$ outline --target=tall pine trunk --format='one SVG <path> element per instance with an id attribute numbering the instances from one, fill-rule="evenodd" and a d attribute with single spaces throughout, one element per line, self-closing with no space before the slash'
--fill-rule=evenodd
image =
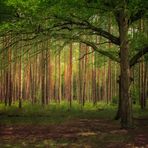
<path id="1" fill-rule="evenodd" d="M 69 61 L 69 105 L 71 109 L 72 103 L 72 89 L 73 91 L 72 84 L 72 42 L 70 45 Z"/>

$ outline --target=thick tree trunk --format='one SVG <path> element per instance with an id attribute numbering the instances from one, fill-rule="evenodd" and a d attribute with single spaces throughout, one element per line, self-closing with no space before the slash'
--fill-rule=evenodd
<path id="1" fill-rule="evenodd" d="M 125 9 L 122 9 L 124 10 L 120 12 L 119 20 L 119 24 L 120 42 L 120 52 L 121 60 L 120 64 L 121 72 L 121 127 L 123 128 L 127 128 L 131 127 L 133 123 L 132 120 L 132 103 L 131 99 L 129 95 L 130 79 L 130 74 L 129 57 L 129 50 L 127 34 L 128 32 L 128 19 L 126 15 Z"/>

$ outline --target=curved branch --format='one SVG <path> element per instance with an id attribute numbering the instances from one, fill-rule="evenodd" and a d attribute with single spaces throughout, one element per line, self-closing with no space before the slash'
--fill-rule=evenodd
<path id="1" fill-rule="evenodd" d="M 139 59 L 144 55 L 147 53 L 148 53 L 148 46 L 147 46 L 143 48 L 136 54 L 136 55 L 131 58 L 130 63 L 130 67 L 134 66 L 137 62 L 138 64 L 138 59 Z"/>
<path id="2" fill-rule="evenodd" d="M 86 20 L 76 20 L 70 17 L 66 17 L 66 18 L 60 16 L 54 15 L 54 18 L 58 20 L 58 22 L 57 23 L 53 25 L 52 29 L 59 27 L 59 30 L 66 29 L 70 31 L 76 28 L 74 27 L 77 26 L 80 28 L 78 29 L 91 30 L 93 32 L 95 32 L 95 34 L 103 37 L 107 39 L 114 44 L 119 45 L 120 45 L 120 42 L 119 37 L 117 37 L 105 30 L 101 28 L 97 27 L 93 25 L 89 22 Z"/>
<path id="3" fill-rule="evenodd" d="M 118 58 L 115 57 L 111 54 L 109 54 L 111 53 L 100 49 L 92 42 L 80 40 L 80 42 L 85 44 L 93 48 L 94 50 L 95 51 L 102 55 L 103 55 L 118 63 L 120 62 Z"/>
<path id="4" fill-rule="evenodd" d="M 55 37 L 59 37 L 56 39 L 60 40 L 61 38 L 61 40 L 65 39 L 68 44 L 67 40 L 70 41 L 76 42 L 79 43 L 83 43 L 87 45 L 88 46 L 92 47 L 94 50 L 94 51 L 99 53 L 100 54 L 105 56 L 118 63 L 120 63 L 120 60 L 108 51 L 105 51 L 98 48 L 97 46 L 103 44 L 109 43 L 110 42 L 97 43 L 99 44 L 86 40 L 85 40 L 81 38 L 79 37 L 81 36 L 71 36 L 73 37 L 68 36 L 65 34 L 55 34 L 54 33 Z"/>

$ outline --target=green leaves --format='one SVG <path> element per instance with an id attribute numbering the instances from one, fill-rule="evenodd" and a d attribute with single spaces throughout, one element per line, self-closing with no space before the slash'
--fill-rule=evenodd
<path id="1" fill-rule="evenodd" d="M 13 9 L 13 6 L 9 6 L 5 1 L 0 1 L 0 23 L 1 23 L 5 21 L 10 21 L 14 15 L 15 9 Z"/>
<path id="2" fill-rule="evenodd" d="M 142 33 L 137 33 L 133 36 L 131 46 L 133 49 L 137 49 L 138 51 L 138 49 L 143 47 L 147 45 L 148 41 L 148 38 L 146 34 Z"/>
<path id="3" fill-rule="evenodd" d="M 117 15 L 121 9 L 125 7 L 130 20 L 130 24 L 131 24 L 138 20 L 146 14 L 147 6 L 147 0 L 132 0 L 124 2 L 121 0 L 113 0 L 115 1 L 109 0 L 8 0 L 0 2 L 0 22 L 4 22 L 0 26 L 0 34 L 9 31 L 16 33 L 24 33 L 31 32 L 37 34 L 42 38 L 43 36 L 53 38 L 65 38 L 70 40 L 83 37 L 86 42 L 89 37 L 91 43 L 96 44 L 94 40 L 92 39 L 94 35 L 97 36 L 102 36 L 106 42 L 109 40 L 114 44 L 119 45 L 118 38 L 119 34 L 118 30 Z M 132 36 L 129 36 L 132 51 L 131 54 L 133 54 L 137 48 L 142 47 L 146 44 L 147 40 L 146 35 L 143 33 Z M 117 52 L 111 50 L 105 47 L 104 46 L 104 51 L 108 51 L 112 55 L 116 57 L 118 52 L 117 48 L 114 48 Z M 108 31 L 109 19 L 110 17 L 111 25 L 111 33 Z"/>

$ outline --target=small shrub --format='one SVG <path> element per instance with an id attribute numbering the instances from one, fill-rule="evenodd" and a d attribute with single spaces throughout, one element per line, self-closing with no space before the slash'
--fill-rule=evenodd
<path id="1" fill-rule="evenodd" d="M 114 96 L 112 99 L 112 104 L 113 104 L 117 105 L 119 100 L 119 96 Z"/>

